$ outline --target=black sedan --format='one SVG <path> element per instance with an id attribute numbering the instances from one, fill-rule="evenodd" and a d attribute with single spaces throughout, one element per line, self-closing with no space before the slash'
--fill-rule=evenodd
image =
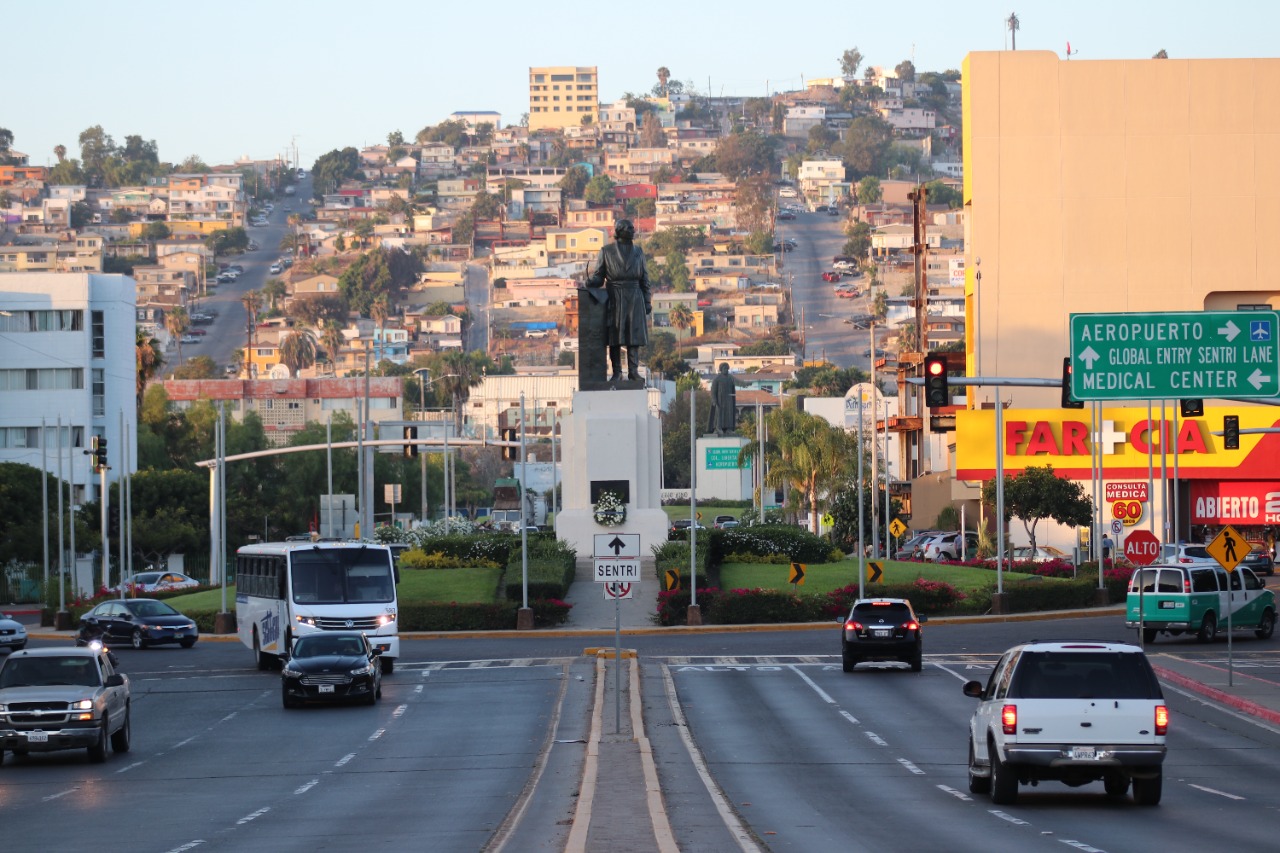
<path id="1" fill-rule="evenodd" d="M 917 617 L 909 601 L 903 599 L 877 598 L 856 600 L 849 616 L 843 623 L 841 633 L 842 666 L 843 672 L 852 672 L 857 664 L 866 661 L 898 661 L 909 664 L 912 671 L 919 672 L 922 668 L 922 624 L 926 617 Z"/>
<path id="2" fill-rule="evenodd" d="M 1269 576 L 1274 575 L 1274 562 L 1268 549 L 1259 548 L 1251 551 L 1238 565 L 1251 569 L 1256 574 L 1260 576 L 1265 575 Z"/>
<path id="3" fill-rule="evenodd" d="M 77 645 L 84 645 L 96 638 L 108 644 L 114 641 L 128 641 L 136 650 L 155 645 L 175 643 L 190 649 L 198 640 L 199 632 L 195 622 L 166 603 L 158 600 L 141 598 L 112 600 L 101 603 L 80 618 Z"/>
<path id="4" fill-rule="evenodd" d="M 306 702 L 335 701 L 357 701 L 373 706 L 381 697 L 382 670 L 376 659 L 382 652 L 372 647 L 365 635 L 359 632 L 326 632 L 302 636 L 295 641 L 291 655 L 282 670 L 282 703 L 285 708 L 295 708 Z"/>

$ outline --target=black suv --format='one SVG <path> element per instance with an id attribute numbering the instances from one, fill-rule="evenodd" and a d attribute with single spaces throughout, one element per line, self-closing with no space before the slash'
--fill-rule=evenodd
<path id="1" fill-rule="evenodd" d="M 1264 548 L 1255 548 L 1237 565 L 1251 569 L 1256 575 L 1274 576 L 1274 562 L 1269 551 Z"/>
<path id="2" fill-rule="evenodd" d="M 877 598 L 856 600 L 848 617 L 842 624 L 841 636 L 842 670 L 851 673 L 857 664 L 866 661 L 900 661 L 909 664 L 912 671 L 920 672 L 922 668 L 922 624 L 927 618 L 916 615 L 909 601 L 905 599 Z"/>

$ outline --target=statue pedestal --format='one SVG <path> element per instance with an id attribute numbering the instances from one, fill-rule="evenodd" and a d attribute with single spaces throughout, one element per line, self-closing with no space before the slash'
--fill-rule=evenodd
<path id="1" fill-rule="evenodd" d="M 659 420 L 649 412 L 647 390 L 613 390 L 609 391 L 581 391 L 574 393 L 572 414 L 563 422 L 562 508 L 556 515 L 556 537 L 569 542 L 581 556 L 593 556 L 595 533 L 633 533 L 641 535 L 641 555 L 650 556 L 652 548 L 667 541 L 668 517 L 661 507 L 661 441 Z M 597 494 L 601 488 L 626 491 L 626 520 L 619 525 L 603 526 L 594 520 L 593 484 Z"/>
<path id="2" fill-rule="evenodd" d="M 703 501 L 715 499 L 732 500 L 750 500 L 754 492 L 753 473 L 749 463 L 740 469 L 737 464 L 738 453 L 750 442 L 738 435 L 717 436 L 713 434 L 700 436 L 696 440 L 697 473 L 696 480 L 696 500 Z"/>

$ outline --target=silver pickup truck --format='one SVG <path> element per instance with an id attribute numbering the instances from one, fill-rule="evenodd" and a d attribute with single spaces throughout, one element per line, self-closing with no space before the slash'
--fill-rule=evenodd
<path id="1" fill-rule="evenodd" d="M 0 763 L 6 750 L 19 757 L 31 752 L 86 748 L 90 761 L 98 763 L 106 760 L 108 739 L 114 752 L 123 753 L 129 751 L 131 734 L 129 681 L 126 676 L 116 672 L 108 652 L 96 643 L 84 648 L 39 648 L 13 652 L 0 667 Z"/>
<path id="2" fill-rule="evenodd" d="M 1156 805 L 1160 802 L 1169 713 L 1156 677 L 1141 648 L 1127 644 L 1088 642 L 1030 642 L 1007 650 L 998 662 L 986 685 L 973 680 L 965 684 L 963 693 L 980 701 L 970 723 L 969 762 L 969 790 L 978 794 L 988 793 L 997 805 L 1017 802 L 1019 784 L 1037 785 L 1041 781 L 1059 781 L 1074 787 L 1102 780 L 1108 796 L 1125 796 L 1132 782 L 1134 801 L 1140 805 Z"/>

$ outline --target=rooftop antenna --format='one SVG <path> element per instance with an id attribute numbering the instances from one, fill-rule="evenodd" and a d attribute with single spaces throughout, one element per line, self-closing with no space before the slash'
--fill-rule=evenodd
<path id="1" fill-rule="evenodd" d="M 1078 50 L 1073 50 L 1069 41 L 1067 41 L 1066 46 L 1066 54 L 1067 60 L 1070 60 L 1071 56 L 1078 54 Z"/>

